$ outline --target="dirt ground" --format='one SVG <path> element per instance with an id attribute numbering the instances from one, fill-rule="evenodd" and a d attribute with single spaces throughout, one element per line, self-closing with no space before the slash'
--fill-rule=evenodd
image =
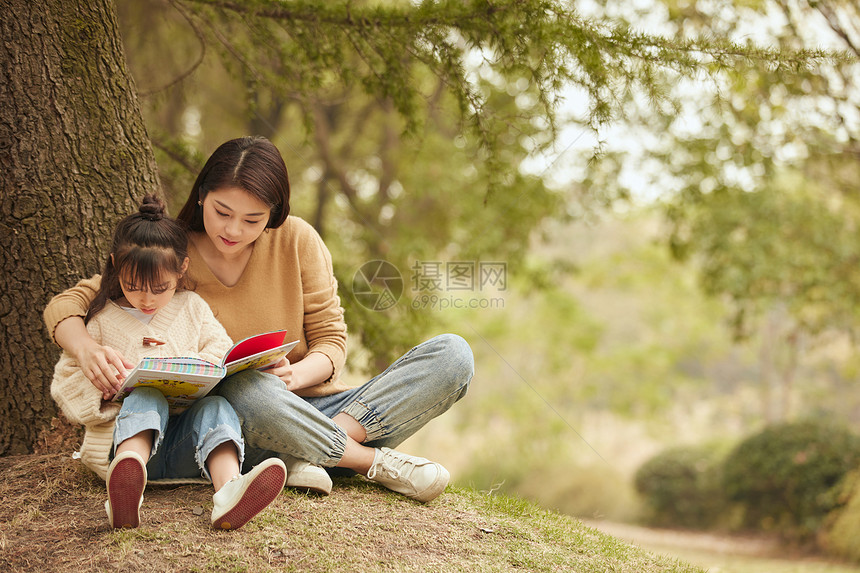
<path id="1" fill-rule="evenodd" d="M 692 567 L 601 535 L 573 519 L 537 508 L 513 498 L 495 497 L 456 488 L 429 504 L 420 504 L 363 479 L 338 477 L 331 495 L 319 497 L 288 489 L 251 523 L 236 532 L 214 531 L 209 520 L 211 485 L 155 486 L 146 490 L 141 528 L 111 531 L 104 514 L 105 484 L 67 454 L 0 457 L 0 570 L 9 573 L 39 571 L 195 572 L 246 571 L 429 571 L 459 573 L 463 571 L 615 571 L 631 573 L 696 570 Z"/>
<path id="2" fill-rule="evenodd" d="M 97 570 L 107 563 L 112 552 L 123 551 L 126 544 L 122 536 L 110 536 L 101 506 L 104 500 L 104 485 L 67 456 L 55 454 L 0 459 L 0 562 L 6 570 L 62 570 L 71 565 L 79 570 Z M 670 555 L 721 573 L 860 573 L 860 566 L 840 564 L 781 545 L 775 538 L 763 536 L 730 536 L 679 530 L 653 529 L 603 521 L 585 521 L 587 525 L 655 553 Z M 222 548 L 228 538 L 206 527 L 208 513 L 201 511 L 211 503 L 211 492 L 205 487 L 157 488 L 147 494 L 147 519 L 175 532 L 195 532 L 193 553 L 215 541 Z M 375 490 L 350 485 L 339 495 L 322 498 L 296 496 L 283 498 L 281 511 L 299 524 L 316 519 L 321 506 L 328 515 L 347 514 L 367 505 L 362 511 L 386 511 L 387 499 Z M 425 519 L 430 524 L 450 521 L 451 515 L 440 516 L 425 509 L 410 513 L 410 520 Z M 119 546 L 82 553 L 79 548 L 106 542 Z M 284 548 L 272 550 L 272 560 L 283 558 Z M 164 563 L 164 570 L 177 570 L 175 560 Z M 123 562 L 133 571 L 135 554 Z M 234 535 L 237 555 L 241 554 L 240 537 Z M 163 540 L 153 538 L 153 547 L 163 546 Z M 402 504 L 402 513 L 414 509 L 408 504 Z M 146 557 L 150 567 L 154 565 L 151 552 Z M 323 529 L 343 526 L 327 524 Z M 468 516 L 471 521 L 481 516 Z M 736 565 L 738 557 L 744 563 Z"/>
<path id="3" fill-rule="evenodd" d="M 655 553 L 670 555 L 704 567 L 712 573 L 860 573 L 860 568 L 854 564 L 841 562 L 800 548 L 784 545 L 775 536 L 761 535 L 726 535 L 685 530 L 647 528 L 634 525 L 602 521 L 585 521 L 587 525 Z"/>

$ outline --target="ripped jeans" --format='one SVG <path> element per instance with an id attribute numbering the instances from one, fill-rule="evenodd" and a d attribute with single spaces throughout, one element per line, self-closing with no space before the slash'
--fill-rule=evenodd
<path id="1" fill-rule="evenodd" d="M 142 431 L 151 430 L 155 432 L 150 458 L 146 466 L 149 479 L 179 479 L 203 477 L 211 481 L 205 462 L 214 448 L 228 441 L 233 442 L 237 448 L 240 465 L 244 457 L 244 449 L 239 418 L 226 399 L 219 396 L 206 396 L 195 401 L 191 407 L 180 413 L 169 416 L 167 401 L 158 390 L 143 387 L 136 389 L 124 399 L 116 421 L 114 432 L 112 458 L 117 445 Z"/>
<path id="2" fill-rule="evenodd" d="M 334 467 L 343 457 L 347 434 L 331 420 L 340 412 L 350 415 L 365 428 L 367 435 L 364 444 L 371 447 L 395 447 L 423 427 L 426 423 L 445 412 L 467 392 L 474 370 L 472 350 L 464 339 L 451 333 L 435 337 L 413 348 L 379 375 L 358 387 L 328 396 L 302 398 L 289 391 L 280 379 L 270 374 L 253 370 L 242 371 L 223 380 L 214 391 L 228 399 L 242 421 L 242 430 L 248 446 L 246 464 L 251 466 L 270 456 L 284 454 L 324 467 Z"/>

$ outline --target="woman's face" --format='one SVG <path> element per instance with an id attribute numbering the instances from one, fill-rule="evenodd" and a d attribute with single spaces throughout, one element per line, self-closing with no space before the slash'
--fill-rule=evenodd
<path id="1" fill-rule="evenodd" d="M 231 187 L 216 190 L 208 193 L 203 201 L 203 221 L 206 234 L 220 253 L 227 256 L 239 254 L 251 245 L 263 233 L 270 218 L 270 208 L 241 188 Z"/>

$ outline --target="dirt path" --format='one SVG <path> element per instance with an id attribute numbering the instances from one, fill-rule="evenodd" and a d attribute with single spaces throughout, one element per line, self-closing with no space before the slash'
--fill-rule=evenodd
<path id="1" fill-rule="evenodd" d="M 714 553 L 763 557 L 772 557 L 780 555 L 782 549 L 775 539 L 764 537 L 749 537 L 718 535 L 709 533 L 667 529 L 655 529 L 626 524 L 602 521 L 584 521 L 589 526 L 624 540 L 645 546 L 658 547 L 678 547 L 687 550 L 702 551 Z"/>
<path id="2" fill-rule="evenodd" d="M 764 536 L 733 536 L 683 530 L 655 529 L 620 523 L 585 520 L 587 525 L 656 553 L 671 555 L 700 566 L 712 573 L 860 573 L 860 567 L 853 564 L 840 563 L 817 555 L 808 555 L 782 545 L 775 538 Z"/>

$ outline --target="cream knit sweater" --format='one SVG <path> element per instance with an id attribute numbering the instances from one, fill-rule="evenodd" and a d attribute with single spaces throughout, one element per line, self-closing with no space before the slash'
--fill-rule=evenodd
<path id="1" fill-rule="evenodd" d="M 118 349 L 128 361 L 135 363 L 146 357 L 192 356 L 218 363 L 233 343 L 225 329 L 215 318 L 208 304 L 196 293 L 186 291 L 176 293 L 172 300 L 154 316 L 149 324 L 145 324 L 111 301 L 86 325 L 90 334 L 98 343 Z M 85 425 L 85 435 L 80 453 L 82 462 L 105 480 L 109 462 L 115 419 L 121 407 L 119 403 L 107 402 L 102 399 L 102 394 L 83 374 L 75 359 L 64 351 L 56 366 L 51 386 L 51 394 L 69 421 Z M 160 346 L 144 346 L 143 337 L 154 337 L 167 343 Z"/>

